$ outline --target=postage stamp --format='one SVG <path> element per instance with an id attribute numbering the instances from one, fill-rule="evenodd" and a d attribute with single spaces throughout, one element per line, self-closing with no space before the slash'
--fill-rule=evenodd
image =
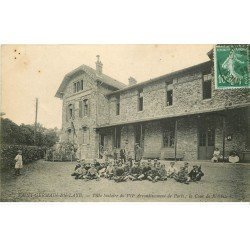
<path id="1" fill-rule="evenodd" d="M 240 88 L 246 87 L 250 87 L 250 80 L 249 73 L 250 69 L 249 62 L 249 54 L 250 46 L 246 44 L 247 45 L 242 45 L 234 44 L 232 45 L 228 44 L 226 45 L 216 45 L 214 49 L 214 60 L 215 66 L 214 64 L 215 76 L 215 83 L 216 89 Z"/>

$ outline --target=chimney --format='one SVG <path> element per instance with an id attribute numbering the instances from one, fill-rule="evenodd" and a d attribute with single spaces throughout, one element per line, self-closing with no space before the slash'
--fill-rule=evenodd
<path id="1" fill-rule="evenodd" d="M 102 69 L 103 65 L 101 61 L 100 60 L 100 55 L 95 56 L 97 57 L 96 66 L 96 70 L 99 75 L 102 74 Z"/>
<path id="2" fill-rule="evenodd" d="M 129 86 L 131 86 L 137 84 L 137 80 L 135 78 L 131 77 L 127 80 L 129 81 Z"/>

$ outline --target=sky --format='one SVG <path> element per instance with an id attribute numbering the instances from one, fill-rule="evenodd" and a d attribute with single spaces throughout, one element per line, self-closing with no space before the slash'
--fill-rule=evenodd
<path id="1" fill-rule="evenodd" d="M 62 103 L 60 99 L 55 97 L 56 92 L 63 79 L 64 75 L 83 64 L 95 68 L 96 55 L 100 55 L 100 59 L 103 64 L 103 72 L 121 82 L 128 84 L 128 78 L 131 76 L 136 78 L 137 82 L 141 82 L 150 79 L 187 67 L 209 60 L 207 52 L 212 49 L 213 45 L 206 45 L 201 45 L 2 45 L 1 50 L 1 112 L 7 114 L 3 117 L 10 119 L 18 124 L 33 124 L 35 119 L 35 99 L 38 98 L 38 122 L 48 128 L 61 127 Z"/>

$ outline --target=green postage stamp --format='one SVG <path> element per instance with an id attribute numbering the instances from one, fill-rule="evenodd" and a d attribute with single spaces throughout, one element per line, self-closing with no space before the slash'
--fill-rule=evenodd
<path id="1" fill-rule="evenodd" d="M 215 85 L 216 89 L 240 88 L 249 87 L 250 85 L 250 78 L 249 74 L 250 69 L 249 62 L 249 54 L 250 46 L 246 44 L 247 45 L 236 45 L 238 44 L 231 45 L 216 45 L 214 49 L 214 60 L 215 66 L 214 64 L 215 76 Z"/>

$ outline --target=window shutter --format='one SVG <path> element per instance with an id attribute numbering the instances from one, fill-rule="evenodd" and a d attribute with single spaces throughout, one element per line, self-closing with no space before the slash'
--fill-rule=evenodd
<path id="1" fill-rule="evenodd" d="M 83 80 L 81 80 L 81 90 L 83 90 Z"/>
<path id="2" fill-rule="evenodd" d="M 70 107 L 66 106 L 66 121 L 68 121 L 68 116 L 69 118 L 68 111 L 69 113 L 69 108 Z"/>
<path id="3" fill-rule="evenodd" d="M 72 119 L 75 119 L 75 104 L 72 104 Z"/>
<path id="4" fill-rule="evenodd" d="M 86 137 L 87 144 L 91 143 L 90 142 L 90 132 L 89 127 L 86 132 L 87 139 Z"/>
<path id="5" fill-rule="evenodd" d="M 88 111 L 87 116 L 90 116 L 90 100 L 87 100 L 88 106 L 88 108 L 87 113 Z"/>
<path id="6" fill-rule="evenodd" d="M 83 103 L 81 99 L 79 102 L 79 117 L 82 118 L 82 109 Z"/>

